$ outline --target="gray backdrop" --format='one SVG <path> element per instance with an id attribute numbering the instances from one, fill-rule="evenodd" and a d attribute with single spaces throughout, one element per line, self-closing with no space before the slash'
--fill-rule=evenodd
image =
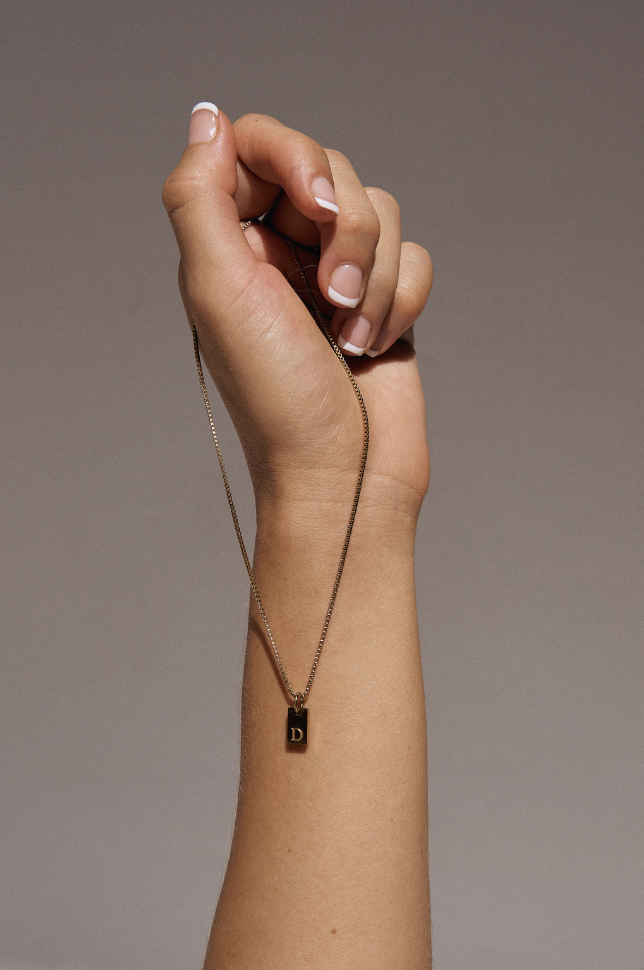
<path id="1" fill-rule="evenodd" d="M 198 970 L 227 856 L 236 795 L 239 691 L 248 588 L 216 467 L 175 280 L 176 246 L 160 202 L 161 183 L 183 151 L 191 105 L 211 98 L 233 118 L 252 110 L 271 114 L 350 156 L 364 182 L 392 190 L 402 205 L 406 236 L 425 244 L 435 259 L 436 285 L 419 330 L 418 347 L 427 395 L 433 478 L 420 529 L 418 579 L 430 739 L 430 827 L 436 970 L 641 970 L 644 965 L 642 555 L 642 8 L 634 2 L 417 2 L 237 3 L 160 0 L 149 3 L 15 0 L 4 4 L 3 267 L 3 627 L 0 747 L 2 870 L 0 970 Z M 245 530 L 252 533 L 253 509 L 243 461 L 219 408 L 217 415 Z"/>

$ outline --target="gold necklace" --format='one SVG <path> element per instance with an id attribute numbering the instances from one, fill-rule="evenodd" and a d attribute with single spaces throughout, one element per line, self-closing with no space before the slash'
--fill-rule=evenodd
<path id="1" fill-rule="evenodd" d="M 202 368 L 196 325 L 191 320 L 194 351 L 201 389 L 237 538 L 249 578 L 252 591 L 261 615 L 274 658 L 285 687 L 293 702 L 293 706 L 288 708 L 287 725 L 287 743 L 302 745 L 308 744 L 308 709 L 303 706 L 310 692 L 326 637 L 343 571 L 362 487 L 369 445 L 369 423 L 365 404 L 357 383 L 344 357 L 329 332 L 292 241 L 287 237 L 281 236 L 292 254 L 304 283 L 319 325 L 333 351 L 343 367 L 357 398 L 363 421 L 363 445 L 359 473 L 348 525 L 331 595 L 322 630 L 306 687 L 302 692 L 293 691 L 274 640 L 246 550 L 231 492 L 213 419 Z M 256 220 L 249 220 L 242 227 L 243 231 Z"/>

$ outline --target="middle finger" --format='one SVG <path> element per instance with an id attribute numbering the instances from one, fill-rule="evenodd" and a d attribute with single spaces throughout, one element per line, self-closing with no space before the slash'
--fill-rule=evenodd
<path id="1" fill-rule="evenodd" d="M 373 205 L 349 161 L 339 152 L 327 150 L 340 212 L 334 221 L 315 226 L 315 233 L 319 232 L 321 252 L 318 274 L 319 288 L 332 305 L 354 309 L 364 297 L 372 268 L 380 233 L 380 221 Z M 280 232 L 305 244 L 311 245 L 314 232 L 312 223 L 296 210 L 287 196 L 281 196 L 271 215 L 271 224 Z"/>

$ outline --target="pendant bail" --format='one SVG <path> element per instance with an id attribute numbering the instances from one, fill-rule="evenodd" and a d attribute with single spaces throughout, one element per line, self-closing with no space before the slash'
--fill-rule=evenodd
<path id="1" fill-rule="evenodd" d="M 303 708 L 305 700 L 305 695 L 299 692 L 295 694 L 293 704 L 294 709 L 297 714 L 300 714 Z"/>

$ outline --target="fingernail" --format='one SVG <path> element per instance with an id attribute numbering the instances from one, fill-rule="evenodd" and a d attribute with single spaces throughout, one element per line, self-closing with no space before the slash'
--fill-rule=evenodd
<path id="1" fill-rule="evenodd" d="M 363 355 L 371 333 L 371 323 L 366 317 L 362 316 L 348 318 L 343 326 L 337 342 L 340 349 L 355 355 Z"/>
<path id="2" fill-rule="evenodd" d="M 330 300 L 342 306 L 353 308 L 359 304 L 363 275 L 359 267 L 353 264 L 344 264 L 337 267 L 332 274 L 328 290 L 328 296 Z"/>
<path id="3" fill-rule="evenodd" d="M 330 182 L 324 177 L 319 176 L 315 178 L 311 184 L 311 192 L 316 202 L 323 208 L 332 211 L 337 215 L 339 211 L 334 190 Z"/>
<path id="4" fill-rule="evenodd" d="M 210 102 L 199 102 L 192 110 L 188 138 L 188 146 L 197 143 L 210 141 L 216 135 L 218 110 L 216 106 Z"/>
<path id="5" fill-rule="evenodd" d="M 366 352 L 367 356 L 372 357 L 378 356 L 382 351 L 389 335 L 385 329 L 381 327 L 375 340 L 371 347 Z"/>

